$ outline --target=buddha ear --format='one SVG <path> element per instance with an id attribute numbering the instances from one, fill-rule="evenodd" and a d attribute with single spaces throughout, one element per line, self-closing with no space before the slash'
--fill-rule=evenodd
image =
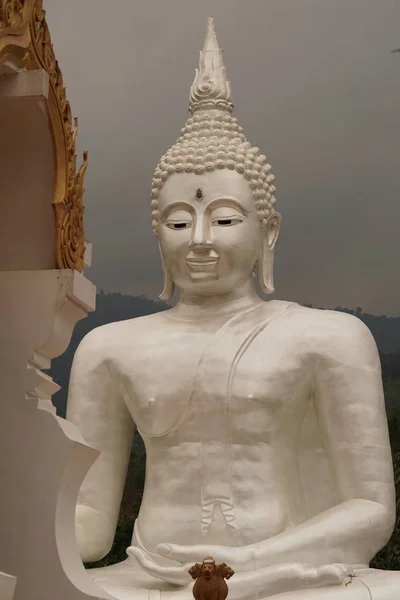
<path id="1" fill-rule="evenodd" d="M 273 270 L 274 264 L 274 250 L 279 237 L 282 220 L 281 214 L 274 212 L 270 215 L 265 228 L 259 256 L 257 263 L 257 268 L 258 282 L 262 292 L 268 295 L 275 292 L 274 284 Z"/>
<path id="2" fill-rule="evenodd" d="M 166 301 L 170 300 L 174 292 L 174 283 L 168 271 L 161 248 L 159 243 L 159 248 L 162 266 L 163 280 L 164 284 L 163 286 L 163 290 L 159 297 L 161 301 Z"/>

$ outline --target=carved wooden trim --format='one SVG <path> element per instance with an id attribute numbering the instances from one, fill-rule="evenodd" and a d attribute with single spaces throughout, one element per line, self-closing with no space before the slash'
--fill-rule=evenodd
<path id="1" fill-rule="evenodd" d="M 84 190 L 83 183 L 87 165 L 88 153 L 84 152 L 82 166 L 77 170 L 76 153 L 77 119 L 72 119 L 70 105 L 67 99 L 61 71 L 57 62 L 43 8 L 43 0 L 0 0 L 0 66 L 10 62 L 20 69 L 31 70 L 43 69 L 49 74 L 49 93 L 46 101 L 55 152 L 56 168 L 55 184 L 52 202 L 55 216 L 55 267 L 61 269 L 72 269 L 83 271 L 85 244 L 83 221 L 84 206 L 82 201 Z"/>

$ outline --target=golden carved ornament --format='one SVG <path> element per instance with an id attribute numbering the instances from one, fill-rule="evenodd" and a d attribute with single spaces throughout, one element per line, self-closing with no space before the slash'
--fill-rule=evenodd
<path id="1" fill-rule="evenodd" d="M 46 101 L 55 152 L 56 170 L 55 184 L 52 202 L 55 216 L 55 267 L 61 269 L 75 269 L 82 272 L 84 264 L 85 241 L 84 237 L 83 218 L 84 209 L 82 201 L 84 190 L 83 184 L 87 163 L 87 152 L 84 152 L 82 166 L 77 170 L 76 153 L 77 119 L 72 120 L 70 105 L 67 99 L 61 71 L 56 60 L 46 19 L 42 0 L 0 0 L 0 66 L 10 61 L 20 69 L 33 70 L 43 69 L 49 74 L 49 93 Z"/>

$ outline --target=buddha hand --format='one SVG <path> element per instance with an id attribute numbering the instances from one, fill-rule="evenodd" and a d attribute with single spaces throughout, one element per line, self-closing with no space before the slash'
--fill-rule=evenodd
<path id="1" fill-rule="evenodd" d="M 246 571 L 237 572 L 235 567 L 236 574 L 229 586 L 230 591 L 229 596 L 231 600 L 245 600 L 252 598 L 254 589 L 256 589 L 266 597 L 276 594 L 297 590 L 346 584 L 350 582 L 353 574 L 352 567 L 340 564 L 334 564 L 317 567 L 309 564 L 299 563 L 285 563 Z M 189 584 L 188 572 L 194 561 L 168 566 L 161 566 L 155 562 L 154 557 L 138 547 L 131 547 L 127 549 L 127 553 L 138 561 L 142 569 L 152 576 L 174 585 L 185 586 Z M 177 555 L 185 560 L 187 555 L 180 547 L 176 554 L 172 552 L 173 547 L 168 544 L 168 558 L 180 562 Z M 208 549 L 212 548 L 214 557 L 217 562 L 228 562 L 221 559 L 220 547 L 207 547 Z M 166 553 L 167 549 L 163 544 L 161 549 Z M 230 550 L 240 550 L 231 547 Z"/>
<path id="2" fill-rule="evenodd" d="M 184 564 L 197 561 L 199 556 L 205 556 L 212 555 L 218 563 L 232 564 L 234 569 L 239 572 L 252 571 L 260 567 L 255 547 L 248 546 L 244 547 L 234 547 L 207 545 L 199 545 L 187 546 L 162 543 L 157 546 L 157 553 L 166 558 Z"/>

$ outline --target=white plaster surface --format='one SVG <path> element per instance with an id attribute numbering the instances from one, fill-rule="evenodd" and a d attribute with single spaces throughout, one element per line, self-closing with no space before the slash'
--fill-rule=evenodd
<path id="1" fill-rule="evenodd" d="M 399 574 L 371 572 L 367 580 L 357 566 L 366 565 L 391 534 L 394 515 L 393 482 L 378 357 L 372 337 L 360 320 L 339 313 L 318 311 L 283 302 L 254 303 L 235 311 L 239 302 L 213 307 L 210 315 L 203 304 L 201 317 L 188 316 L 195 307 L 183 305 L 165 313 L 99 328 L 87 336 L 78 350 L 71 386 L 69 416 L 78 426 L 87 441 L 102 452 L 82 487 L 77 515 L 78 540 L 83 558 L 92 560 L 106 554 L 113 538 L 135 421 L 145 441 L 148 460 L 145 493 L 128 562 L 92 572 L 98 583 L 119 598 L 145 597 L 148 589 L 161 590 L 166 597 L 185 596 L 189 583 L 179 591 L 173 586 L 187 582 L 187 566 L 208 554 L 231 565 L 237 571 L 229 586 L 231 598 L 269 597 L 272 593 L 325 585 L 329 597 L 352 598 L 364 580 L 371 586 L 398 585 Z M 355 570 L 359 577 L 348 586 L 342 585 Z M 171 544 L 171 559 L 165 557 L 169 549 L 164 544 Z"/>
<path id="2" fill-rule="evenodd" d="M 209 555 L 236 570 L 229 584 L 231 600 L 275 599 L 280 600 L 399 600 L 400 573 L 369 570 L 370 561 L 390 537 L 395 517 L 394 483 L 379 358 L 373 337 L 360 320 L 342 313 L 304 308 L 294 303 L 262 300 L 255 291 L 253 274 L 257 272 L 261 290 L 273 291 L 273 260 L 281 222 L 264 188 L 255 197 L 258 162 L 254 159 L 251 173 L 240 173 L 242 157 L 236 168 L 212 166 L 207 171 L 184 172 L 187 166 L 166 170 L 164 180 L 153 182 L 153 227 L 158 236 L 165 278 L 163 297 L 168 297 L 176 285 L 180 293 L 178 304 L 166 312 L 100 327 L 84 338 L 74 358 L 67 418 L 77 426 L 87 444 L 101 452 L 81 486 L 76 513 L 77 541 L 82 560 L 98 560 L 109 551 L 114 537 L 134 430 L 138 428 L 146 444 L 147 464 L 144 497 L 126 562 L 89 573 L 98 585 L 120 600 L 178 599 L 191 597 L 189 566 Z M 212 64 L 221 66 L 221 56 L 213 30 L 208 30 L 206 52 L 216 52 L 216 62 L 207 54 L 207 78 L 196 73 L 197 89 L 203 93 L 196 110 L 216 110 L 200 122 L 217 123 L 216 111 L 229 109 L 230 88 L 223 79 L 209 80 Z M 215 157 L 230 155 L 223 141 L 206 129 L 192 150 L 201 154 L 208 143 Z M 209 92 L 211 107 L 204 108 Z"/>
<path id="3" fill-rule="evenodd" d="M 18 98 L 22 100 L 34 100 L 39 101 L 48 97 L 49 80 L 49 76 L 47 72 L 43 70 L 38 70 L 36 71 L 22 71 L 6 76 L 1 77 L 0 82 L 0 97 L 3 98 L 14 99 Z"/>
<path id="4" fill-rule="evenodd" d="M 13 599 L 16 583 L 16 578 L 10 575 L 0 572 L 0 600 L 11 600 Z"/>
<path id="5" fill-rule="evenodd" d="M 3 480 L 0 493 L 0 569 L 18 578 L 13 600 L 85 600 L 89 598 L 108 598 L 106 592 L 96 587 L 87 576 L 79 559 L 74 534 L 74 519 L 76 496 L 81 482 L 96 456 L 96 452 L 85 445 L 78 431 L 69 422 L 58 418 L 47 409 L 51 406 L 51 394 L 59 387 L 40 371 L 49 367 L 51 358 L 63 352 L 67 347 L 75 323 L 94 307 L 95 289 L 82 275 L 69 271 L 44 270 L 34 271 L 0 272 L 1 355 L 0 368 L 0 470 Z"/>

